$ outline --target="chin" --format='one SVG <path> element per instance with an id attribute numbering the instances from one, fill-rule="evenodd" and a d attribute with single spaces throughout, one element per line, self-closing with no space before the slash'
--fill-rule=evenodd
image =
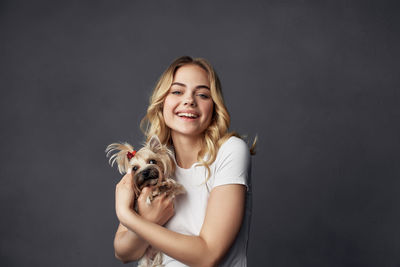
<path id="1" fill-rule="evenodd" d="M 204 131 L 205 130 L 199 129 L 183 129 L 177 130 L 171 129 L 171 134 L 177 136 L 195 137 L 199 137 Z"/>

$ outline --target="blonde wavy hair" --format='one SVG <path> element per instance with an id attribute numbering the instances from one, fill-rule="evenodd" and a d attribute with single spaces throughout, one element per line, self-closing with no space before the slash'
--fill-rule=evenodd
<path id="1" fill-rule="evenodd" d="M 157 135 L 162 144 L 168 144 L 173 145 L 172 142 L 170 130 L 165 123 L 163 115 L 163 107 L 164 101 L 170 90 L 176 71 L 181 67 L 189 64 L 196 65 L 202 68 L 207 72 L 210 85 L 210 89 L 211 97 L 214 103 L 214 107 L 212 119 L 209 126 L 204 132 L 203 145 L 197 156 L 197 160 L 201 165 L 205 166 L 208 172 L 207 179 L 210 177 L 210 170 L 209 166 L 215 161 L 219 148 L 229 137 L 234 136 L 240 137 L 236 132 L 228 132 L 230 124 L 230 115 L 224 103 L 221 84 L 219 79 L 214 69 L 208 61 L 202 58 L 192 58 L 188 56 L 184 56 L 176 59 L 172 63 L 163 73 L 159 79 L 150 98 L 150 102 L 146 115 L 141 122 L 141 127 L 148 141 L 152 135 Z M 255 152 L 255 141 L 250 150 L 253 155 Z M 204 155 L 208 155 L 206 159 L 204 161 Z"/>

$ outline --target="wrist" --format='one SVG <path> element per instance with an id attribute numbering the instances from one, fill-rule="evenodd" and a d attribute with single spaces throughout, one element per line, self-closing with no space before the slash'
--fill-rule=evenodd
<path id="1" fill-rule="evenodd" d="M 125 226 L 126 228 L 126 224 L 130 221 L 132 221 L 132 218 L 136 215 L 137 215 L 135 211 L 131 209 L 122 209 L 117 216 L 121 224 Z"/>

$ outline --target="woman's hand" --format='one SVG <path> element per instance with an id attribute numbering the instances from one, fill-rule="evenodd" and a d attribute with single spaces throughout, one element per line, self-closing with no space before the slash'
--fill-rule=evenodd
<path id="1" fill-rule="evenodd" d="M 116 213 L 119 220 L 122 223 L 126 214 L 130 212 L 133 212 L 134 198 L 134 192 L 132 186 L 132 178 L 133 178 L 131 173 L 127 173 L 120 181 L 117 185 L 116 188 L 116 194 L 115 192 L 116 200 L 115 206 L 116 208 Z"/>
<path id="2" fill-rule="evenodd" d="M 167 197 L 165 194 L 155 197 L 149 205 L 146 200 L 151 193 L 151 188 L 145 187 L 138 198 L 138 213 L 145 219 L 163 226 L 174 214 L 173 198 Z M 133 206 L 135 201 L 134 197 L 134 193 L 132 185 L 132 180 L 133 178 L 131 173 L 124 175 L 116 187 L 116 213 L 119 220 L 124 225 L 124 219 L 127 213 L 134 212 Z"/>
<path id="3" fill-rule="evenodd" d="M 138 199 L 138 213 L 145 219 L 163 226 L 174 214 L 173 198 L 165 196 L 167 194 L 163 194 L 154 198 L 152 202 L 149 205 L 146 200 L 151 193 L 151 187 L 144 187 Z"/>

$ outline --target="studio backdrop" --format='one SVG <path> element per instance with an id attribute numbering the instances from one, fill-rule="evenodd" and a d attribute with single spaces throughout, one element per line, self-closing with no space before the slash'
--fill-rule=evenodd
<path id="1" fill-rule="evenodd" d="M 252 158 L 253 210 L 248 255 L 248 266 L 400 266 L 400 208 L 399 204 L 400 98 L 400 34 L 399 4 L 395 1 L 149 1 L 45 1 L 5 0 L 0 3 L 0 106 L 1 138 L 0 201 L 1 213 L 0 266 L 123 266 L 114 256 L 113 239 L 118 223 L 114 208 L 115 186 L 121 178 L 117 171 L 109 166 L 104 150 L 109 143 L 125 140 L 139 147 L 145 139 L 138 126 L 146 111 L 150 95 L 161 73 L 176 58 L 183 55 L 207 58 L 216 69 L 221 79 L 225 100 L 231 116 L 231 129 L 251 139 L 258 135 L 257 155 Z"/>

